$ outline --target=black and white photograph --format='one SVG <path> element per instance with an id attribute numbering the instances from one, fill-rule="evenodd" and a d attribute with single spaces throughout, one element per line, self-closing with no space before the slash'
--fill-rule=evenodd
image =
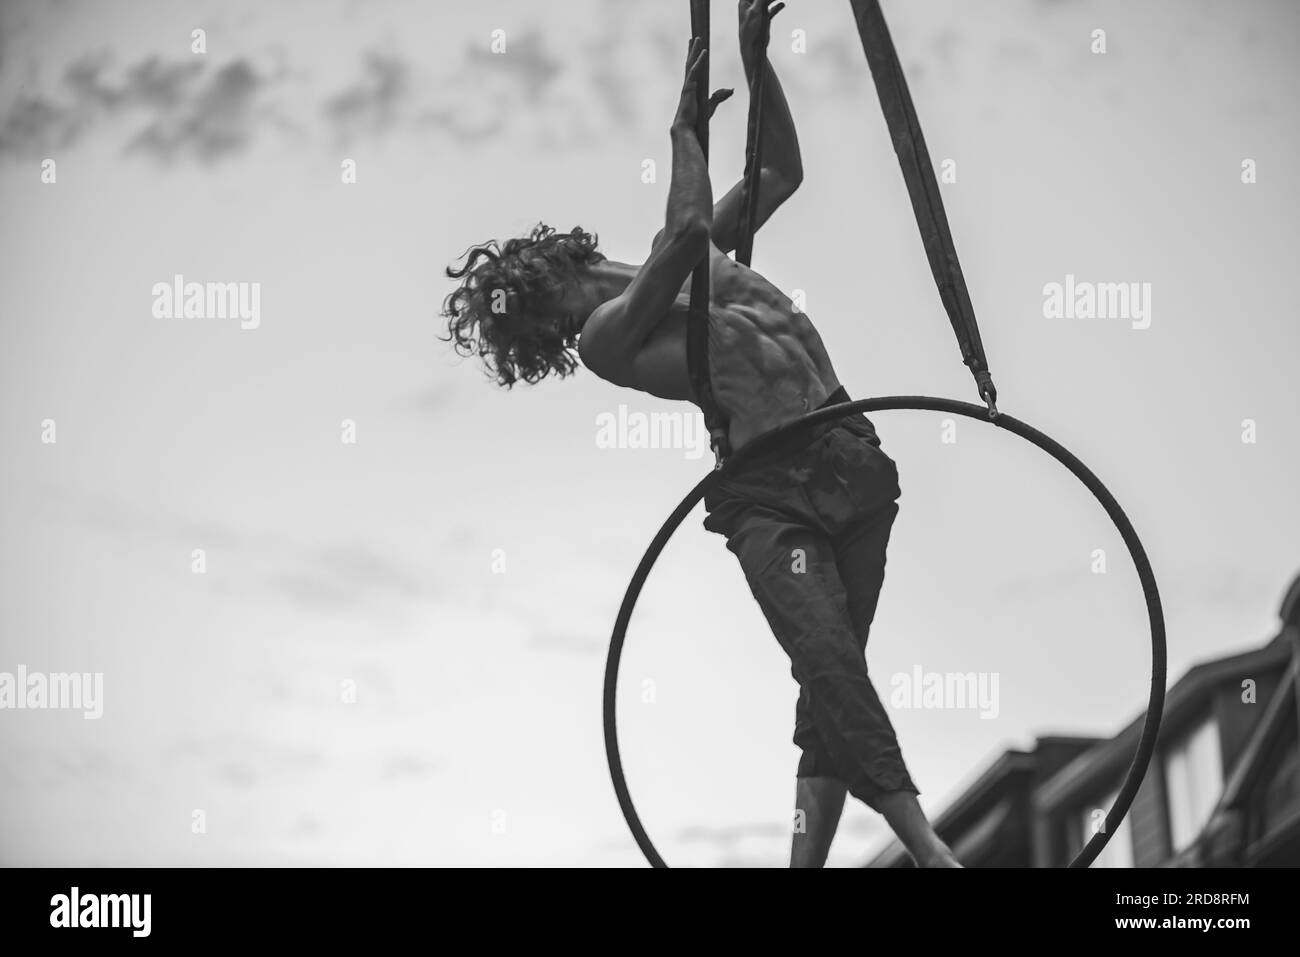
<path id="1" fill-rule="evenodd" d="M 1300 254 L 1300 4 L 1278 0 L 0 0 L 0 880 L 0 925 L 53 942 L 218 941 L 198 895 L 250 890 L 250 915 L 349 899 L 359 913 L 466 871 L 460 894 L 587 901 L 590 918 L 653 899 L 634 869 L 730 870 L 692 894 L 760 886 L 822 909 L 836 894 L 871 895 L 876 912 L 959 898 L 972 915 L 1172 942 L 1200 933 L 1224 948 L 1272 924 L 1268 873 L 1300 865 L 1300 338 L 1293 285 Z M 787 868 L 866 871 L 818 889 L 737 873 Z M 986 869 L 988 877 L 884 874 L 886 869 Z M 317 940 L 273 922 L 260 940 Z"/>

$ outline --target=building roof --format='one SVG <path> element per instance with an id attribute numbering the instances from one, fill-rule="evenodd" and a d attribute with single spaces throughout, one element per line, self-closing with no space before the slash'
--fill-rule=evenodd
<path id="1" fill-rule="evenodd" d="M 1236 681 L 1245 669 L 1284 668 L 1290 659 L 1291 649 L 1285 633 L 1280 633 L 1262 647 L 1194 665 L 1168 692 L 1161 726 L 1161 739 L 1182 729 L 1190 719 L 1196 716 L 1213 690 L 1226 680 Z M 1091 798 L 1096 790 L 1098 779 L 1118 777 L 1133 759 L 1145 717 L 1145 711 L 1140 713 L 1114 738 L 1102 742 L 1073 760 L 1040 787 L 1035 796 L 1035 804 L 1044 811 Z"/>
<path id="2" fill-rule="evenodd" d="M 1016 820 L 1015 788 L 1026 780 L 1044 778 L 1031 791 L 1035 813 L 1047 813 L 1094 798 L 1099 787 L 1111 785 L 1132 762 L 1145 718 L 1144 710 L 1111 739 L 1054 735 L 1039 738 L 1033 751 L 1010 749 L 1000 755 L 934 819 L 935 829 L 958 854 L 975 860 L 987 855 L 990 841 L 1002 840 L 1004 830 Z M 1295 577 L 1280 604 L 1281 632 L 1261 647 L 1200 663 L 1190 668 L 1167 692 L 1161 727 L 1161 740 L 1183 731 L 1202 711 L 1215 691 L 1228 681 L 1235 683 L 1242 674 L 1274 670 L 1283 673 L 1282 693 L 1274 695 L 1225 781 L 1224 795 L 1203 834 L 1220 833 L 1231 825 L 1230 817 L 1245 796 L 1267 773 L 1268 746 L 1292 727 L 1285 717 L 1296 715 L 1297 684 L 1300 680 L 1300 576 Z M 901 844 L 893 839 L 865 867 L 891 867 L 909 860 Z M 1287 839 L 1300 842 L 1300 812 L 1277 829 L 1292 835 Z"/>

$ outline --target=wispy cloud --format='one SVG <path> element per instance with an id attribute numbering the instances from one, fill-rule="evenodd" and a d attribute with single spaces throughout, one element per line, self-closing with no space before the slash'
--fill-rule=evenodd
<path id="1" fill-rule="evenodd" d="M 83 57 L 72 64 L 64 73 L 64 84 L 72 92 L 75 102 L 110 110 L 136 106 L 161 111 L 171 110 L 181 105 L 204 70 L 203 64 L 196 62 L 180 62 L 166 63 L 155 57 L 148 58 L 126 69 L 121 80 L 115 83 L 105 75 L 110 69 L 109 57 L 102 55 Z"/>
<path id="2" fill-rule="evenodd" d="M 463 53 L 466 68 L 477 71 L 485 80 L 490 77 L 499 84 L 499 89 L 521 95 L 530 103 L 536 103 L 545 96 L 562 71 L 562 61 L 548 52 L 545 40 L 539 31 L 533 29 L 519 36 L 512 37 L 506 54 L 493 53 L 481 45 L 468 46 Z"/>
<path id="3" fill-rule="evenodd" d="M 22 88 L 0 112 L 0 156 L 31 158 L 71 147 L 88 135 L 119 136 L 126 154 L 172 163 L 188 161 L 209 166 L 239 155 L 263 138 L 293 133 L 325 143 L 350 142 L 405 132 L 431 135 L 465 147 L 506 136 L 539 145 L 563 145 L 576 136 L 598 139 L 641 128 L 649 119 L 644 108 L 647 76 L 675 78 L 682 64 L 681 23 L 645 12 L 636 2 L 601 3 L 591 25 L 563 42 L 577 43 L 576 52 L 534 26 L 511 31 L 504 51 L 493 52 L 485 35 L 468 39 L 456 54 L 429 62 L 390 46 L 360 49 L 339 76 L 315 74 L 277 59 L 268 67 L 250 55 L 215 64 L 204 58 L 143 57 L 119 68 L 105 51 L 77 56 L 49 88 Z M 812 85 L 824 93 L 864 79 L 861 55 L 841 35 L 819 38 L 817 56 L 804 58 L 786 81 Z"/>
<path id="4" fill-rule="evenodd" d="M 359 136 L 387 133 L 399 119 L 401 108 L 408 95 L 410 68 L 402 59 L 392 54 L 371 51 L 363 56 L 362 76 L 347 87 L 327 99 L 324 105 L 324 114 L 343 141 L 349 141 Z"/>
<path id="5" fill-rule="evenodd" d="M 166 162 L 189 159 L 208 165 L 246 150 L 263 126 L 283 126 L 268 96 L 281 77 L 242 58 L 214 68 L 203 62 L 166 61 L 156 57 L 145 58 L 116 72 L 108 55 L 97 54 L 80 57 L 64 70 L 57 90 L 22 93 L 0 117 L 0 154 L 31 158 L 72 146 L 94 129 L 116 121 L 127 128 L 124 151 Z"/>
<path id="6" fill-rule="evenodd" d="M 204 164 L 214 162 L 243 151 L 250 146 L 260 126 L 274 122 L 274 109 L 259 101 L 265 89 L 275 81 L 261 74 L 246 60 L 239 60 L 222 67 L 198 86 L 191 97 L 175 100 L 162 107 L 128 145 L 128 152 L 141 152 L 165 162 L 192 159 Z"/>
<path id="7" fill-rule="evenodd" d="M 267 68 L 244 56 L 215 66 L 204 60 L 168 60 L 153 55 L 116 70 L 111 56 L 102 52 L 80 56 L 65 69 L 54 89 L 23 89 L 0 114 L 0 156 L 32 158 L 71 147 L 93 132 L 124 136 L 124 152 L 168 163 L 190 161 L 207 166 L 241 154 L 262 136 L 302 133 L 345 143 L 400 131 L 431 132 L 463 145 L 485 140 L 509 128 L 534 129 L 528 122 L 565 70 L 588 68 L 570 65 L 549 50 L 543 36 L 535 30 L 510 37 L 507 54 L 494 54 L 482 44 L 468 45 L 436 75 L 412 82 L 418 67 L 396 51 L 363 50 L 352 80 L 324 95 L 312 92 L 313 80 L 282 65 Z M 582 85 L 610 97 L 618 116 L 631 116 L 630 77 L 619 74 L 616 56 L 609 52 L 599 59 L 599 74 Z M 290 78 L 305 85 L 308 102 L 317 98 L 320 124 L 288 106 Z M 330 79 L 315 79 L 322 88 Z"/>
<path id="8" fill-rule="evenodd" d="M 63 149 L 75 143 L 84 125 L 72 111 L 42 96 L 24 95 L 0 118 L 0 155 L 29 156 L 42 156 L 59 149 Z"/>
<path id="9" fill-rule="evenodd" d="M 441 592 L 426 569 L 413 567 L 365 542 L 349 540 L 310 544 L 273 531 L 248 532 L 212 522 L 204 522 L 62 489 L 54 492 L 45 506 L 49 517 L 67 518 L 99 531 L 119 546 L 128 548 L 162 542 L 188 555 L 190 550 L 204 547 L 214 559 L 219 553 L 227 571 L 218 580 L 217 593 L 243 595 L 268 592 L 305 610 L 326 610 L 362 606 L 392 608 L 396 599 L 405 602 L 434 598 Z"/>

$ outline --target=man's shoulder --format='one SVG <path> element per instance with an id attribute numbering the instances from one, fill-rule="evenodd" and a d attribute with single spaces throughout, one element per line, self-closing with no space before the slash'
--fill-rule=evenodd
<path id="1" fill-rule="evenodd" d="M 588 353 L 597 355 L 604 336 L 617 307 L 618 299 L 610 299 L 596 306 L 583 324 L 579 337 L 578 343 L 579 353 L 585 360 Z"/>
<path id="2" fill-rule="evenodd" d="M 612 319 L 620 307 L 618 298 L 599 304 L 592 312 L 584 324 L 578 339 L 577 349 L 578 355 L 585 367 L 602 378 L 614 381 L 615 372 L 612 360 L 616 343 L 610 338 L 618 332 L 609 328 Z"/>

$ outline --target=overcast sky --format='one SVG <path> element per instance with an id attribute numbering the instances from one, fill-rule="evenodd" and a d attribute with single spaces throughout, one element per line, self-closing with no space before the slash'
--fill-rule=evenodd
<path id="1" fill-rule="evenodd" d="M 437 339 L 445 268 L 473 242 L 520 233 L 536 222 L 594 230 L 610 258 L 637 263 L 663 220 L 671 121 L 689 28 L 686 2 L 31 2 L 0 7 L 0 670 L 103 672 L 105 713 L 0 712 L 0 864 L 640 864 L 605 771 L 600 708 L 604 651 L 623 588 L 652 532 L 707 466 L 678 450 L 598 449 L 601 413 L 687 410 L 610 386 L 589 374 L 502 393 Z M 957 163 L 944 197 L 1005 410 L 1049 432 L 1086 461 L 1125 506 L 1153 560 L 1168 616 L 1171 680 L 1197 661 L 1254 646 L 1273 635 L 1278 599 L 1297 570 L 1300 339 L 1290 287 L 1298 254 L 1295 92 L 1300 12 L 1293 2 L 932 2 L 885 5 L 934 158 Z M 963 420 L 948 445 L 937 414 L 881 413 L 874 420 L 901 473 L 903 497 L 868 659 L 879 688 L 911 670 L 997 673 L 999 713 L 894 710 L 894 721 L 924 805 L 935 812 L 1002 751 L 1044 733 L 1112 734 L 1140 711 L 1150 673 L 1144 607 L 1133 567 L 1103 512 L 1061 467 L 1011 435 Z M 797 753 L 790 741 L 796 688 L 732 557 L 694 513 L 671 543 L 644 592 L 627 642 L 619 713 L 627 777 L 647 828 L 673 864 L 783 864 Z M 853 396 L 922 393 L 976 399 L 932 283 L 847 3 L 794 0 L 776 22 L 771 53 L 799 124 L 807 181 L 757 238 L 755 265 L 785 291 L 799 290 Z M 154 316 L 152 287 L 179 274 L 199 282 L 260 282 L 260 325 Z M 1043 287 L 1066 279 L 1151 284 L 1151 322 L 1043 318 Z M 717 195 L 741 173 L 744 96 L 722 106 L 711 134 Z M 851 806 L 831 862 L 858 863 L 887 837 L 876 815 Z M 741 86 L 730 1 L 714 11 L 714 84 Z M 192 550 L 206 550 L 207 574 L 191 573 Z M 191 53 L 193 29 L 206 30 L 206 54 Z M 1106 30 L 1107 53 L 1089 52 L 1095 29 Z M 1243 160 L 1256 161 L 1258 182 L 1241 183 Z M 1094 549 L 1107 550 L 1107 573 L 1092 573 Z"/>

